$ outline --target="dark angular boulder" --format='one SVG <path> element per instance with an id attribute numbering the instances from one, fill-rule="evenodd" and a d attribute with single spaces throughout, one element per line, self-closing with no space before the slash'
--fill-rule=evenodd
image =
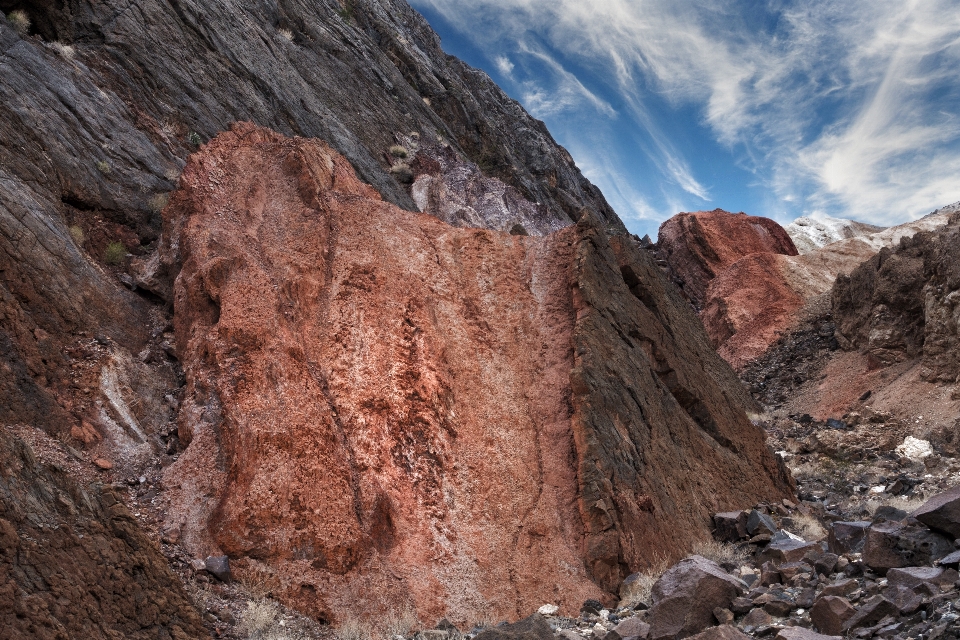
<path id="1" fill-rule="evenodd" d="M 948 535 L 955 539 L 960 538 L 960 485 L 932 498 L 910 515 L 926 525 L 930 528 Z"/>
<path id="2" fill-rule="evenodd" d="M 825 634 L 836 635 L 842 635 L 844 624 L 855 615 L 856 611 L 847 599 L 839 596 L 825 596 L 817 600 L 810 612 L 811 620 L 818 631 Z"/>
<path id="3" fill-rule="evenodd" d="M 949 554 L 954 550 L 954 545 L 950 540 L 921 526 L 917 526 L 886 522 L 872 525 L 868 530 L 862 558 L 868 567 L 884 575 L 889 569 L 931 564 L 936 560 Z"/>
<path id="4" fill-rule="evenodd" d="M 713 517 L 715 527 L 714 536 L 718 540 L 726 542 L 735 542 L 747 536 L 747 514 L 743 511 L 734 511 L 715 514 Z"/>
<path id="5" fill-rule="evenodd" d="M 553 640 L 553 631 L 544 617 L 537 613 L 512 624 L 506 624 L 484 630 L 476 636 L 476 640 Z"/>
<path id="6" fill-rule="evenodd" d="M 849 522 L 845 521 L 838 521 L 831 524 L 828 536 L 828 546 L 831 553 L 840 555 L 848 553 L 858 553 L 862 551 L 866 536 L 866 532 L 872 523 L 868 521 Z"/>
<path id="7" fill-rule="evenodd" d="M 742 583 L 728 574 L 716 563 L 700 556 L 692 556 L 680 562 L 665 573 L 653 587 L 652 596 L 653 605 L 650 611 L 651 640 L 677 640 L 696 634 L 714 624 L 713 610 L 717 608 L 729 608 L 735 598 L 743 594 L 744 590 Z"/>

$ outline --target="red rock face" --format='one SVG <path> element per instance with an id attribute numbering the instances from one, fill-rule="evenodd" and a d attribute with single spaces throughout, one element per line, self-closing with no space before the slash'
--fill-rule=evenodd
<path id="1" fill-rule="evenodd" d="M 787 255 L 798 255 L 798 251 L 786 231 L 776 222 L 767 218 L 730 213 L 718 209 L 711 211 L 678 214 L 662 224 L 659 230 L 658 243 L 675 275 L 681 279 L 683 288 L 697 307 L 701 308 L 705 301 L 709 282 L 741 258 L 754 253 L 767 253 Z"/>
<path id="2" fill-rule="evenodd" d="M 430 216 L 401 211 L 357 179 L 348 162 L 317 140 L 291 139 L 248 125 L 236 125 L 193 156 L 165 215 L 164 259 L 175 274 L 176 336 L 188 384 L 179 417 L 181 438 L 191 444 L 164 479 L 172 501 L 169 524 L 181 527 L 183 543 L 197 554 L 226 552 L 241 579 L 261 579 L 288 602 L 329 620 L 411 606 L 426 623 L 445 615 L 462 624 L 491 616 L 515 618 L 548 601 L 570 614 L 589 596 L 610 600 L 622 577 L 665 554 L 677 556 L 708 535 L 709 514 L 791 494 L 790 481 L 743 412 L 748 400 L 728 365 L 713 353 L 695 316 L 669 288 L 653 262 L 626 238 L 609 239 L 587 216 L 576 225 L 541 238 L 450 226 Z"/>

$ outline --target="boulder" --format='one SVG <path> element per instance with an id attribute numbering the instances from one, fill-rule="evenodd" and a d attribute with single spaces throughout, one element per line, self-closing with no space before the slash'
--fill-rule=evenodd
<path id="1" fill-rule="evenodd" d="M 772 561 L 776 564 L 785 563 L 795 563 L 809 556 L 819 555 L 823 552 L 820 543 L 814 542 L 806 542 L 802 540 L 783 539 L 767 545 L 760 557 L 762 561 L 768 560 Z"/>
<path id="2" fill-rule="evenodd" d="M 855 613 L 844 623 L 843 628 L 845 632 L 854 629 L 871 625 L 881 621 L 885 617 L 899 615 L 899 608 L 892 602 L 881 595 L 876 595 L 860 603 Z"/>
<path id="3" fill-rule="evenodd" d="M 872 525 L 871 521 L 859 521 L 855 522 L 839 521 L 831 524 L 828 535 L 828 546 L 831 553 L 841 555 L 849 553 L 858 553 L 862 551 L 865 542 L 867 529 Z"/>
<path id="4" fill-rule="evenodd" d="M 817 574 L 827 575 L 828 576 L 833 573 L 837 565 L 839 558 L 837 554 L 831 552 L 827 552 L 818 557 L 814 563 L 814 568 Z"/>
<path id="5" fill-rule="evenodd" d="M 735 627 L 730 625 L 719 625 L 721 626 L 712 627 L 705 630 L 696 635 L 690 636 L 690 640 L 747 640 L 751 637 L 745 634 Z"/>
<path id="6" fill-rule="evenodd" d="M 232 575 L 228 556 L 221 555 L 219 556 L 210 556 L 204 559 L 204 566 L 205 570 L 214 576 L 219 580 L 223 582 L 230 582 Z"/>
<path id="7" fill-rule="evenodd" d="M 773 622 L 773 618 L 763 607 L 759 607 L 753 609 L 743 617 L 740 623 L 741 628 L 746 630 L 755 629 L 769 624 Z"/>
<path id="8" fill-rule="evenodd" d="M 955 539 L 960 538 L 960 486 L 957 486 L 932 498 L 910 515 L 926 525 L 930 528 L 948 535 Z"/>
<path id="9" fill-rule="evenodd" d="M 553 640 L 553 630 L 544 617 L 539 614 L 534 614 L 513 624 L 503 624 L 496 627 L 485 629 L 476 636 L 476 640 Z"/>
<path id="10" fill-rule="evenodd" d="M 842 636 L 837 635 L 833 636 L 829 636 L 801 627 L 788 627 L 785 629 L 781 629 L 774 640 L 840 640 Z"/>
<path id="11" fill-rule="evenodd" d="M 671 639 L 677 640 L 693 635 L 714 624 L 713 611 L 717 608 L 729 608 L 735 598 L 743 594 L 744 590 L 742 583 L 728 574 L 717 563 L 696 555 L 682 561 L 667 571 L 655 584 L 652 591 L 652 605 L 649 616 L 652 640 Z"/>
<path id="12" fill-rule="evenodd" d="M 843 579 L 831 584 L 825 586 L 821 593 L 822 596 L 842 596 L 850 594 L 860 587 L 856 579 Z"/>
<path id="13" fill-rule="evenodd" d="M 715 514 L 713 518 L 715 528 L 714 533 L 714 537 L 718 540 L 726 542 L 735 542 L 747 536 L 747 514 L 743 511 L 733 511 Z"/>
<path id="14" fill-rule="evenodd" d="M 620 622 L 613 630 L 619 637 L 625 640 L 631 638 L 638 638 L 642 639 L 647 638 L 650 632 L 650 625 L 646 622 L 637 617 L 632 617 Z"/>
<path id="15" fill-rule="evenodd" d="M 913 589 L 907 587 L 902 585 L 892 585 L 884 589 L 881 595 L 891 602 L 895 604 L 901 614 L 905 615 L 909 615 L 915 612 L 923 604 L 923 597 Z"/>
<path id="16" fill-rule="evenodd" d="M 843 636 L 837 635 L 824 635 L 802 627 L 788 627 L 780 630 L 774 640 L 839 640 Z"/>
<path id="17" fill-rule="evenodd" d="M 836 635 L 842 634 L 846 621 L 853 617 L 856 611 L 846 598 L 828 595 L 817 599 L 810 612 L 811 620 L 818 631 L 825 634 Z"/>
<path id="18" fill-rule="evenodd" d="M 886 575 L 888 584 L 892 586 L 902 586 L 912 590 L 923 590 L 927 596 L 939 593 L 939 585 L 944 574 L 944 569 L 933 567 L 906 567 L 904 568 L 891 568 Z"/>
<path id="19" fill-rule="evenodd" d="M 868 530 L 863 551 L 863 562 L 872 569 L 882 574 L 886 573 L 889 569 L 933 564 L 934 561 L 951 553 L 954 549 L 953 543 L 939 534 L 932 532 L 924 527 L 890 522 L 874 523 Z"/>
<path id="20" fill-rule="evenodd" d="M 767 514 L 754 509 L 749 514 L 746 524 L 747 533 L 752 536 L 764 534 L 774 535 L 777 531 L 776 525 L 772 518 Z"/>

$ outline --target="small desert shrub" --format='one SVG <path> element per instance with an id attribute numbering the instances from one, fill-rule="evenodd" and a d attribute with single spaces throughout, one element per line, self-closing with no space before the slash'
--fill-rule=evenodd
<path id="1" fill-rule="evenodd" d="M 621 601 L 620 606 L 634 606 L 640 602 L 649 603 L 653 586 L 671 566 L 667 558 L 659 555 L 649 569 L 639 572 L 621 587 Z"/>
<path id="2" fill-rule="evenodd" d="M 104 254 L 104 262 L 111 265 L 118 265 L 122 263 L 126 256 L 127 250 L 122 242 L 110 242 L 107 247 Z"/>
<path id="3" fill-rule="evenodd" d="M 411 184 L 414 180 L 414 175 L 409 165 L 405 163 L 397 163 L 391 167 L 390 172 L 396 180 L 402 184 Z"/>
<path id="4" fill-rule="evenodd" d="M 278 29 L 278 34 L 283 38 L 288 41 L 293 41 L 294 35 L 292 31 L 288 29 L 280 28 L 282 29 Z"/>
<path id="5" fill-rule="evenodd" d="M 24 11 L 20 10 L 16 10 L 7 15 L 7 22 L 22 36 L 28 35 L 31 25 L 30 19 Z"/>
<path id="6" fill-rule="evenodd" d="M 56 53 L 65 59 L 68 60 L 72 60 L 75 54 L 75 50 L 72 46 L 64 44 L 60 42 L 53 42 L 50 46 Z"/>
<path id="7" fill-rule="evenodd" d="M 392 156 L 398 158 L 405 158 L 408 156 L 408 152 L 406 148 L 400 145 L 395 145 L 390 147 L 389 151 Z"/>
<path id="8" fill-rule="evenodd" d="M 202 140 L 199 134 L 194 131 L 190 131 L 187 136 L 187 142 L 194 147 L 198 147 L 202 144 Z"/>
<path id="9" fill-rule="evenodd" d="M 96 162 L 96 168 L 102 173 L 106 175 L 111 173 L 112 169 L 109 163 L 105 159 L 100 161 Z"/>
<path id="10" fill-rule="evenodd" d="M 821 540 L 826 537 L 827 533 L 817 518 L 811 515 L 798 514 L 792 517 L 794 524 L 788 529 L 793 533 L 801 537 L 807 541 L 814 541 Z"/>
<path id="11" fill-rule="evenodd" d="M 409 604 L 398 611 L 390 612 L 386 617 L 384 623 L 385 624 L 384 635 L 388 638 L 392 638 L 395 636 L 406 636 L 417 626 L 418 622 L 415 610 Z"/>
<path id="12" fill-rule="evenodd" d="M 77 246 L 81 246 L 85 240 L 85 236 L 82 228 L 76 225 L 74 225 L 69 227 L 69 231 L 70 235 L 74 242 Z"/>
<path id="13" fill-rule="evenodd" d="M 735 545 L 728 543 L 719 542 L 715 540 L 709 540 L 696 543 L 693 548 L 693 554 L 702 556 L 719 564 L 741 564 L 747 559 L 747 555 L 745 551 Z"/>
<path id="14" fill-rule="evenodd" d="M 169 202 L 169 195 L 165 193 L 162 193 L 153 195 L 148 202 L 148 207 L 151 212 L 155 214 L 159 214 L 166 207 Z"/>
<path id="15" fill-rule="evenodd" d="M 347 619 L 336 629 L 336 637 L 340 640 L 373 640 L 376 635 L 371 625 L 356 619 Z"/>
<path id="16" fill-rule="evenodd" d="M 285 628 L 282 618 L 280 620 L 280 610 L 276 603 L 266 600 L 248 601 L 246 610 L 242 613 L 240 623 L 238 627 L 241 637 L 251 640 L 299 640 L 302 635 L 289 629 Z"/>

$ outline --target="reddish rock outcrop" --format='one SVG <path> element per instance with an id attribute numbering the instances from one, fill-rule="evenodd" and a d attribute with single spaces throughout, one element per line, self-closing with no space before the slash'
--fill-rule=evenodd
<path id="1" fill-rule="evenodd" d="M 682 287 L 697 308 L 701 308 L 706 300 L 709 283 L 739 259 L 754 253 L 767 253 L 789 255 L 799 255 L 790 237 L 779 224 L 768 218 L 729 213 L 720 209 L 677 214 L 659 226 L 658 247 L 663 253 L 673 273 L 682 282 Z"/>
<path id="2" fill-rule="evenodd" d="M 679 555 L 708 534 L 710 514 L 790 494 L 791 482 L 743 411 L 749 401 L 729 366 L 713 352 L 699 322 L 646 254 L 627 235 L 609 238 L 591 216 L 543 238 L 448 226 L 430 215 L 405 213 L 358 180 L 348 162 L 320 141 L 288 138 L 244 123 L 221 135 L 192 158 L 164 216 L 164 262 L 175 275 L 176 337 L 188 385 L 180 414 L 180 437 L 190 446 L 165 476 L 172 522 L 195 554 L 227 553 L 236 574 L 266 576 L 285 600 L 328 620 L 412 604 L 424 621 L 446 615 L 459 622 L 479 614 L 516 618 L 548 601 L 572 613 L 587 596 L 610 599 L 624 576 L 652 561 L 653 552 Z"/>

